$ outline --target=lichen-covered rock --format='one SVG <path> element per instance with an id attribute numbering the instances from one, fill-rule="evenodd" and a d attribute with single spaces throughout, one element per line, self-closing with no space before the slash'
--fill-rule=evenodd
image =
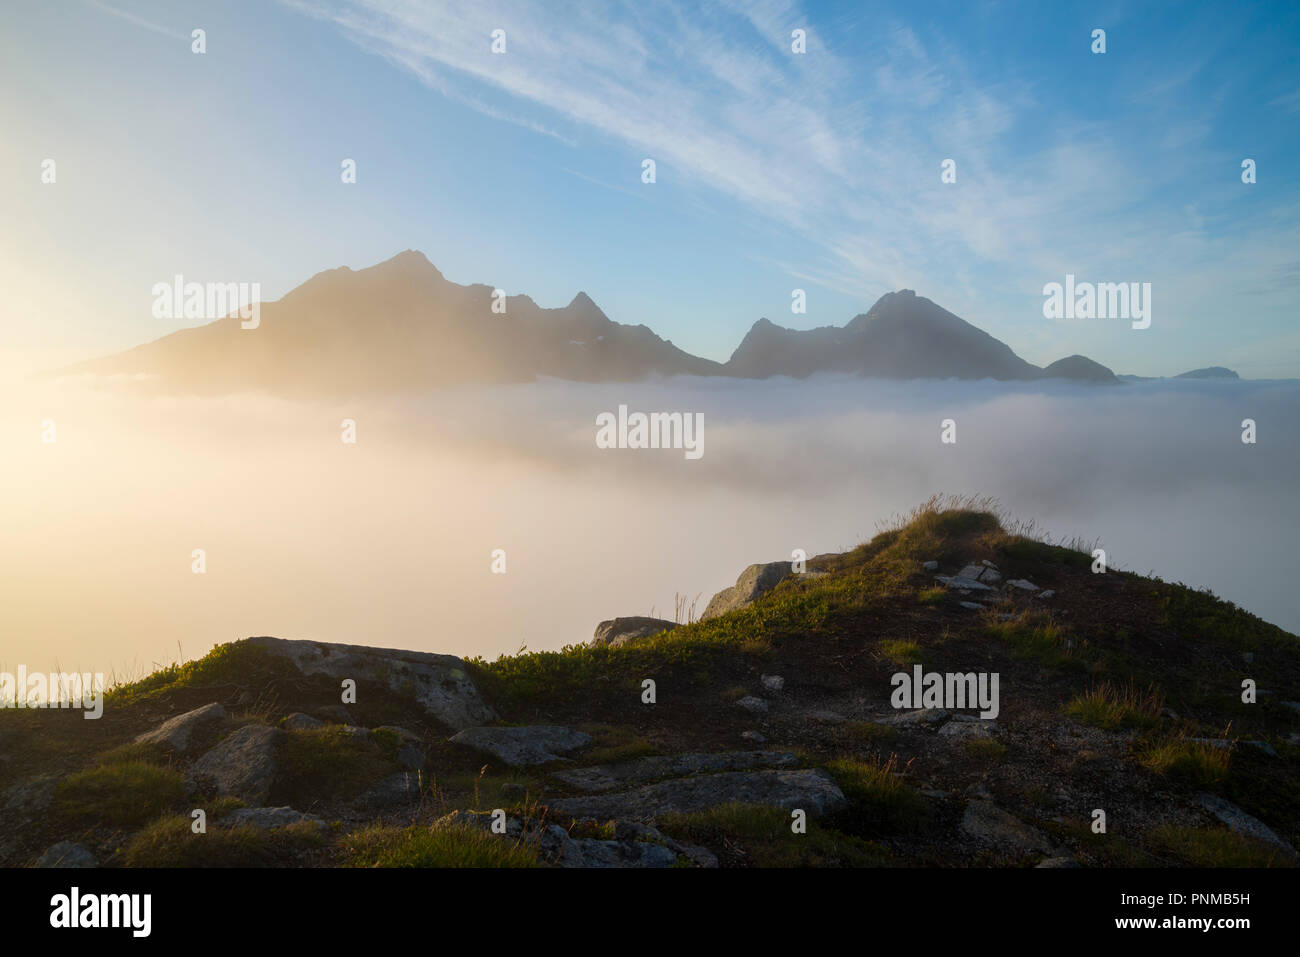
<path id="1" fill-rule="evenodd" d="M 455 729 L 462 729 L 495 720 L 496 715 L 483 699 L 465 670 L 464 662 L 457 656 L 302 640 L 289 640 L 270 637 L 247 638 L 250 644 L 274 655 L 289 659 L 303 675 L 321 674 L 338 679 L 368 680 L 385 685 L 395 691 L 410 695 L 438 720 Z"/>
<path id="2" fill-rule="evenodd" d="M 1053 855 L 1060 850 L 1046 835 L 987 800 L 974 800 L 967 805 L 961 823 L 961 829 L 968 836 L 980 842 L 1000 849 L 1021 852 L 1040 852 Z"/>
<path id="3" fill-rule="evenodd" d="M 192 790 L 197 791 L 212 788 L 217 795 L 238 797 L 251 805 L 263 804 L 271 789 L 277 768 L 277 747 L 285 732 L 268 726 L 254 724 L 238 729 L 197 760 L 187 775 L 187 782 Z"/>
<path id="4" fill-rule="evenodd" d="M 1199 793 L 1196 798 L 1197 802 L 1230 829 L 1235 832 L 1276 847 L 1289 859 L 1293 860 L 1298 857 L 1295 848 L 1266 825 L 1234 804 L 1218 796 L 1207 793 Z"/>
<path id="5" fill-rule="evenodd" d="M 789 561 L 749 565 L 740 575 L 734 585 L 714 594 L 700 620 L 707 620 L 747 606 L 759 597 L 773 588 L 792 573 L 792 566 Z"/>
<path id="6" fill-rule="evenodd" d="M 325 726 L 325 722 L 302 712 L 296 712 L 286 717 L 283 722 L 283 727 L 288 730 L 297 730 L 297 731 L 318 729 Z"/>
<path id="7" fill-rule="evenodd" d="M 614 822 L 612 838 L 576 837 L 563 827 L 509 816 L 505 820 L 505 832 L 498 835 L 501 839 L 535 848 L 542 863 L 565 868 L 589 867 L 598 868 L 668 868 L 687 862 L 699 867 L 717 867 L 717 858 L 707 849 L 677 841 L 650 827 L 632 822 Z M 492 812 L 454 811 L 435 822 L 434 828 L 459 828 L 490 830 L 493 822 Z"/>
<path id="8" fill-rule="evenodd" d="M 475 727 L 464 730 L 448 739 L 453 743 L 489 754 L 512 767 L 543 765 L 561 760 L 561 755 L 580 749 L 590 743 L 591 737 L 585 733 L 558 726 L 537 725 L 518 727 Z"/>
<path id="9" fill-rule="evenodd" d="M 588 793 L 604 792 L 664 778 L 678 778 L 693 774 L 713 772 L 747 770 L 758 768 L 792 768 L 798 765 L 798 758 L 793 753 L 769 751 L 736 751 L 712 753 L 693 753 L 639 758 L 613 764 L 574 769 L 554 773 L 550 777 L 568 787 Z"/>
<path id="10" fill-rule="evenodd" d="M 594 636 L 589 645 L 593 647 L 607 646 L 612 647 L 619 647 L 631 641 L 678 628 L 678 623 L 664 619 L 638 616 L 628 616 L 603 621 L 596 627 Z"/>
<path id="11" fill-rule="evenodd" d="M 45 851 L 34 865 L 39 868 L 93 868 L 98 866 L 96 859 L 90 851 L 83 845 L 62 840 Z"/>
<path id="12" fill-rule="evenodd" d="M 229 827 L 250 826 L 263 831 L 268 831 L 303 822 L 308 822 L 321 829 L 326 827 L 326 823 L 314 815 L 305 814 L 287 806 L 271 808 L 264 807 L 256 808 L 239 808 L 225 814 L 219 821 L 220 826 Z"/>
<path id="13" fill-rule="evenodd" d="M 136 743 L 149 744 L 160 744 L 182 753 L 188 750 L 195 731 L 201 726 L 225 717 L 226 712 L 222 705 L 214 702 L 169 719 L 157 728 L 139 735 L 135 739 Z"/>
<path id="14" fill-rule="evenodd" d="M 651 822 L 664 814 L 695 812 L 730 803 L 750 804 L 804 810 L 811 816 L 820 816 L 846 806 L 846 798 L 832 777 L 822 769 L 768 770 L 697 775 L 664 781 L 624 792 L 568 798 L 549 802 L 552 809 L 576 818 L 584 817 Z"/>

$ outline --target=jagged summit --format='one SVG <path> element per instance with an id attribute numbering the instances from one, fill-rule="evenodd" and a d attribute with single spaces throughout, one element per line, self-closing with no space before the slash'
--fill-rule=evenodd
<path id="1" fill-rule="evenodd" d="M 503 313 L 490 284 L 454 284 L 421 251 L 410 249 L 359 271 L 345 266 L 318 273 L 277 301 L 262 303 L 259 329 L 252 332 L 229 318 L 181 331 L 123 353 L 74 366 L 69 372 L 142 375 L 157 388 L 180 391 L 221 392 L 247 389 L 320 394 L 408 390 L 459 383 L 524 382 L 543 376 L 580 381 L 636 381 L 651 375 L 721 375 L 750 378 L 838 373 L 880 378 L 1032 380 L 1048 376 L 1095 382 L 1116 381 L 1106 368 L 1084 357 L 1071 357 L 1042 370 L 1022 359 L 1000 341 L 909 288 L 890 292 L 844 325 L 795 331 L 762 317 L 753 324 L 725 365 L 688 354 L 641 324 L 628 326 L 611 320 L 585 291 L 579 291 L 565 307 L 543 308 L 523 292 L 507 295 Z"/>
<path id="2" fill-rule="evenodd" d="M 909 289 L 883 294 L 868 311 L 853 318 L 843 327 L 825 327 L 809 330 L 791 330 L 769 322 L 756 323 L 727 364 L 728 371 L 736 375 L 760 378 L 778 374 L 802 378 L 816 372 L 836 372 L 883 378 L 1035 379 L 1041 372 L 996 339 Z"/>

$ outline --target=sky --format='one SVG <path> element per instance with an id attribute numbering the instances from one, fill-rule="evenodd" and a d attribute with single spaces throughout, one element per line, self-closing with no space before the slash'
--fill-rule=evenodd
<path id="1" fill-rule="evenodd" d="M 539 3 L 253 0 L 54 0 L 0 8 L 0 371 L 42 368 L 125 349 L 195 322 L 154 318 L 151 286 L 176 274 L 201 281 L 256 282 L 271 301 L 325 268 L 370 266 L 408 248 L 422 250 L 453 282 L 484 282 L 559 307 L 584 290 L 617 322 L 647 325 L 688 352 L 724 361 L 759 316 L 797 329 L 845 323 L 889 290 L 912 288 L 1001 339 L 1038 365 L 1081 352 L 1121 373 L 1160 375 L 1224 364 L 1251 378 L 1300 377 L 1296 295 L 1300 290 L 1300 7 L 1292 3 Z M 1043 287 L 1070 274 L 1082 281 L 1152 283 L 1152 325 L 1140 331 L 1121 319 L 1045 319 Z M 791 313 L 792 290 L 806 290 L 807 313 Z M 792 53 L 792 30 L 805 30 L 806 53 Z M 356 183 L 341 182 L 343 160 L 356 161 Z M 1255 160 L 1256 183 L 1242 182 L 1242 160 Z M 205 30 L 206 52 L 192 52 L 192 30 Z M 941 182 L 943 160 L 955 161 L 956 182 Z M 641 181 L 644 159 L 655 160 L 655 183 Z M 493 30 L 504 30 L 505 53 L 492 53 Z M 55 160 L 56 182 L 41 182 L 45 160 Z M 1095 29 L 1105 29 L 1106 52 L 1093 53 Z"/>

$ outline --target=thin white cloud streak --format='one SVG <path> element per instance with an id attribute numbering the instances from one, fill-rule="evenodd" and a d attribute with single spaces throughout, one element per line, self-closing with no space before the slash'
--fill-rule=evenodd
<path id="1" fill-rule="evenodd" d="M 173 30 L 153 22 L 128 11 L 122 10 L 100 0 L 85 0 L 88 4 L 104 12 L 143 28 L 175 39 L 186 40 L 190 39 L 188 34 Z"/>

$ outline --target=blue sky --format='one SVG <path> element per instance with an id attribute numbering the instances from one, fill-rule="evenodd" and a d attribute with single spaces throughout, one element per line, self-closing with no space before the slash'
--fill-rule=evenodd
<path id="1" fill-rule="evenodd" d="M 1037 364 L 1081 352 L 1123 373 L 1167 374 L 1225 363 L 1249 377 L 1300 376 L 1300 162 L 1300 6 L 1275 4 L 1105 3 L 434 3 L 328 0 L 211 3 L 61 0 L 0 10 L 0 129 L 0 347 L 14 365 L 47 363 L 126 348 L 179 326 L 151 316 L 151 285 L 179 273 L 198 280 L 261 282 L 264 299 L 277 298 L 316 272 L 343 264 L 359 268 L 417 247 L 456 282 L 487 282 L 556 307 L 583 289 L 617 322 L 644 323 L 690 352 L 724 360 L 759 316 L 799 328 L 844 323 L 888 290 L 911 287 L 995 335 Z M 1042 287 L 1069 274 L 1095 282 L 1152 282 L 1152 327 L 1135 331 L 1123 320 L 1045 320 Z M 791 289 L 807 290 L 807 314 L 790 313 Z M 357 160 L 358 183 L 340 183 L 342 159 Z M 790 32 L 807 30 L 807 54 L 790 53 Z M 40 183 L 43 159 L 57 160 L 57 184 Z M 1258 183 L 1241 183 L 1242 159 L 1256 160 Z M 190 52 L 190 31 L 206 30 L 207 53 Z M 1090 52 L 1092 29 L 1106 29 L 1106 54 Z M 657 183 L 640 182 L 643 158 L 656 159 Z M 490 33 L 505 29 L 507 53 L 492 55 Z M 941 162 L 956 160 L 957 183 L 940 182 Z"/>

